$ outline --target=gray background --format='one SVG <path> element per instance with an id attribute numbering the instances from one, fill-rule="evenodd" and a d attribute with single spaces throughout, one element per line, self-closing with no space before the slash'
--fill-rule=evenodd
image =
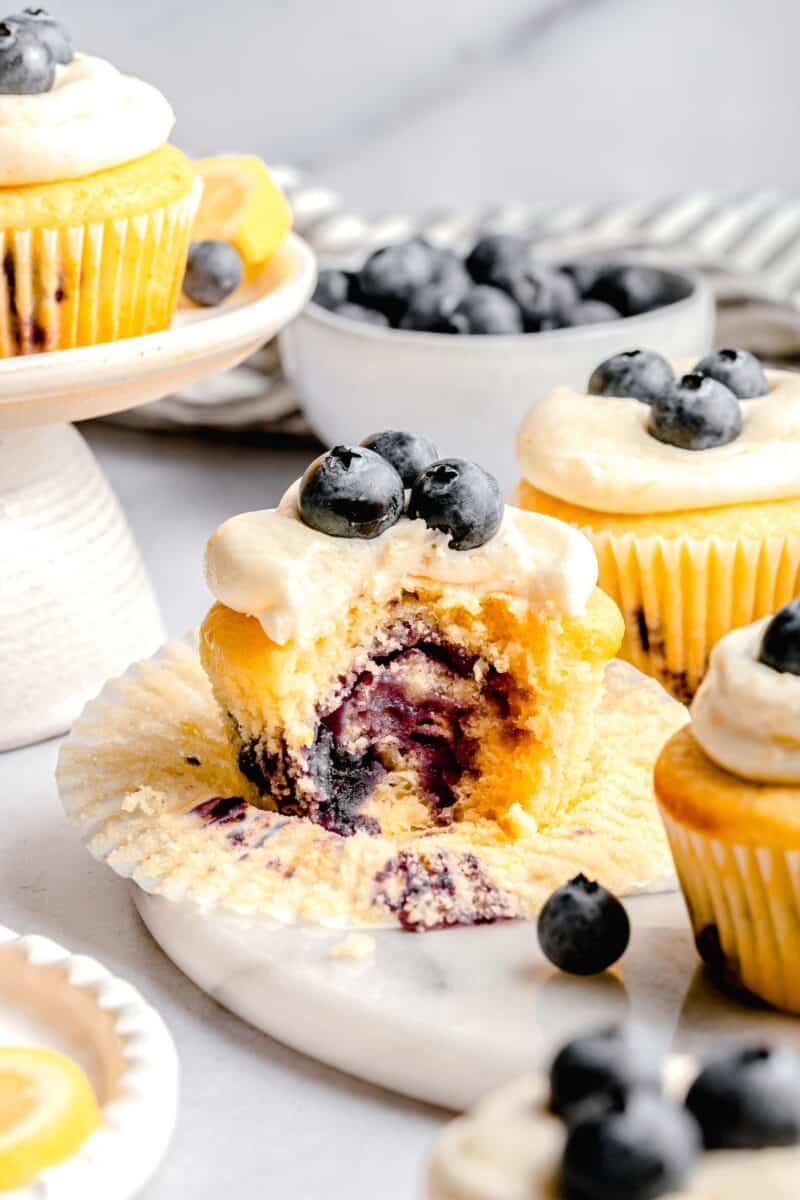
<path id="1" fill-rule="evenodd" d="M 228 0 L 51 0 L 71 25 L 80 47 L 100 54 L 161 86 L 177 112 L 176 141 L 191 152 L 252 148 L 269 159 L 313 166 L 321 179 L 339 187 L 348 201 L 372 209 L 522 200 L 602 200 L 668 194 L 687 189 L 795 189 L 800 181 L 795 144 L 800 87 L 800 3 L 796 0 Z"/>

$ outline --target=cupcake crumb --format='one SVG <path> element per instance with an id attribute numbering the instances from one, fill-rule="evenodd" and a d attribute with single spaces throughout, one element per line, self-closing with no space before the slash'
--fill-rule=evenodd
<path id="1" fill-rule="evenodd" d="M 376 948 L 375 937 L 365 934 L 351 933 L 346 938 L 332 946 L 328 953 L 329 958 L 340 960 L 362 960 L 374 955 Z"/>

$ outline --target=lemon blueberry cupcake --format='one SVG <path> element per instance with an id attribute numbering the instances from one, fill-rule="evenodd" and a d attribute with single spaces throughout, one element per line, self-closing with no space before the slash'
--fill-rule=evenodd
<path id="1" fill-rule="evenodd" d="M 616 356 L 596 368 L 586 395 L 560 387 L 534 406 L 520 430 L 517 448 L 522 477 L 516 500 L 524 508 L 556 516 L 582 529 L 591 538 L 599 559 L 600 584 L 620 605 L 627 626 L 622 656 L 660 680 L 675 696 L 688 702 L 704 676 L 711 647 L 727 632 L 776 610 L 800 591 L 800 382 L 794 373 L 764 370 L 751 353 L 724 349 L 704 358 L 678 380 L 671 364 L 654 352 L 637 350 Z"/>
<path id="2" fill-rule="evenodd" d="M 712 651 L 709 671 L 692 704 L 692 723 L 677 732 L 665 746 L 656 764 L 655 786 L 700 954 L 721 980 L 754 994 L 776 1007 L 800 1013 L 800 698 L 800 601 L 794 600 L 776 615 L 727 634 Z"/>
<path id="3" fill-rule="evenodd" d="M 618 609 L 595 585 L 596 566 L 590 545 L 566 525 L 504 507 L 496 481 L 475 464 L 438 458 L 427 439 L 382 434 L 373 446 L 339 447 L 318 459 L 274 511 L 245 514 L 225 523 L 209 542 L 208 579 L 219 601 L 206 618 L 201 635 L 202 659 L 229 724 L 242 769 L 269 803 L 339 831 L 406 832 L 471 814 L 499 820 L 516 810 L 543 824 L 568 807 L 580 785 L 606 666 L 618 647 L 622 630 Z M 407 510 L 404 489 L 412 484 Z"/>
<path id="4" fill-rule="evenodd" d="M 93 344 L 167 328 L 176 306 L 201 187 L 187 158 L 167 141 L 175 119 L 167 100 L 152 86 L 121 73 L 105 60 L 73 52 L 66 30 L 40 9 L 30 9 L 0 22 L 0 355 L 7 356 Z"/>
<path id="5" fill-rule="evenodd" d="M 583 1034 L 562 1047 L 548 1071 L 524 1077 L 483 1099 L 475 1108 L 449 1125 L 439 1137 L 428 1168 L 427 1200 L 657 1200 L 747 1200 L 760 1193 L 774 1200 L 793 1200 L 800 1166 L 800 1060 L 794 1050 L 750 1044 L 714 1052 L 705 1062 L 676 1055 L 663 1062 L 649 1035 L 635 1027 L 612 1027 Z"/>

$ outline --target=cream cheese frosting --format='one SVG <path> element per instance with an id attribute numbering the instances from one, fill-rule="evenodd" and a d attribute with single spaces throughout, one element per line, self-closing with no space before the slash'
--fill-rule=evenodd
<path id="1" fill-rule="evenodd" d="M 470 551 L 451 551 L 446 534 L 428 528 L 423 521 L 403 518 L 380 536 L 371 540 L 335 538 L 310 528 L 301 521 L 297 503 L 299 484 L 295 483 L 275 509 L 245 513 L 224 522 L 208 542 L 205 565 L 207 584 L 217 599 L 234 610 L 256 617 L 271 640 L 277 643 L 320 636 L 366 591 L 381 602 L 401 590 L 432 583 L 454 587 L 509 594 L 529 603 L 551 604 L 566 616 L 581 616 L 597 583 L 598 568 L 594 551 L 584 535 L 559 521 L 507 506 L 499 531 L 487 544 Z"/>
<path id="2" fill-rule="evenodd" d="M 727 445 L 702 451 L 690 451 L 662 443 L 647 432 L 649 406 L 637 400 L 584 394 L 563 386 L 554 390 L 532 407 L 517 436 L 517 454 L 523 477 L 536 488 L 569 503 L 596 511 L 620 514 L 646 514 L 676 512 L 720 506 L 800 497 L 800 374 L 768 370 L 769 394 L 742 402 L 743 430 L 739 437 Z M 687 364 L 678 364 L 678 370 L 688 369 Z"/>
<path id="3" fill-rule="evenodd" d="M 708 672 L 691 706 L 692 733 L 707 755 L 720 766 L 748 780 L 769 783 L 800 784 L 800 677 L 789 673 L 781 673 L 760 662 L 758 658 L 763 637 L 771 617 L 728 633 L 712 650 Z"/>
<path id="4" fill-rule="evenodd" d="M 54 85 L 47 93 L 28 95 L 0 95 L 0 186 L 18 186 L 79 178 L 135 160 L 157 149 L 168 140 L 175 120 L 172 108 L 157 88 L 136 78 L 122 74 L 106 60 L 79 53 L 69 65 L 57 67 Z"/>
<path id="5" fill-rule="evenodd" d="M 428 1176 L 428 1200 L 559 1200 L 558 1171 L 565 1141 L 565 1126 L 547 1111 L 547 1084 L 543 1076 L 527 1076 L 483 1101 L 473 1112 L 448 1125 L 435 1150 Z M 702 1155 L 686 1189 L 670 1195 L 670 1200 L 750 1200 L 758 1194 L 773 1200 L 795 1200 L 800 1162 L 800 1148 L 795 1146 L 760 1150 L 715 1150 Z M 667 1089 L 675 1096 L 683 1095 L 698 1066 L 689 1058 L 673 1057 L 667 1072 Z"/>

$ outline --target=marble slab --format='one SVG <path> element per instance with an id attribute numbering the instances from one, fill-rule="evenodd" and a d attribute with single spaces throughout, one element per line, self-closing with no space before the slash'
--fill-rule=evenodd
<path id="1" fill-rule="evenodd" d="M 408 1096 L 456 1110 L 469 1106 L 487 1091 L 547 1062 L 559 1044 L 586 1027 L 629 1018 L 642 1023 L 679 1052 L 701 1052 L 711 1036 L 800 1040 L 800 1023 L 787 1016 L 743 1006 L 719 993 L 699 964 L 679 893 L 634 897 L 627 902 L 633 928 L 631 946 L 619 967 L 595 980 L 564 976 L 543 959 L 532 923 L 520 922 L 415 935 L 395 930 L 376 931 L 374 955 L 359 959 L 332 957 L 331 950 L 342 942 L 348 931 L 281 926 L 210 913 L 134 890 L 135 904 L 151 933 L 176 965 L 215 1000 L 278 1040 L 329 1065 Z"/>

